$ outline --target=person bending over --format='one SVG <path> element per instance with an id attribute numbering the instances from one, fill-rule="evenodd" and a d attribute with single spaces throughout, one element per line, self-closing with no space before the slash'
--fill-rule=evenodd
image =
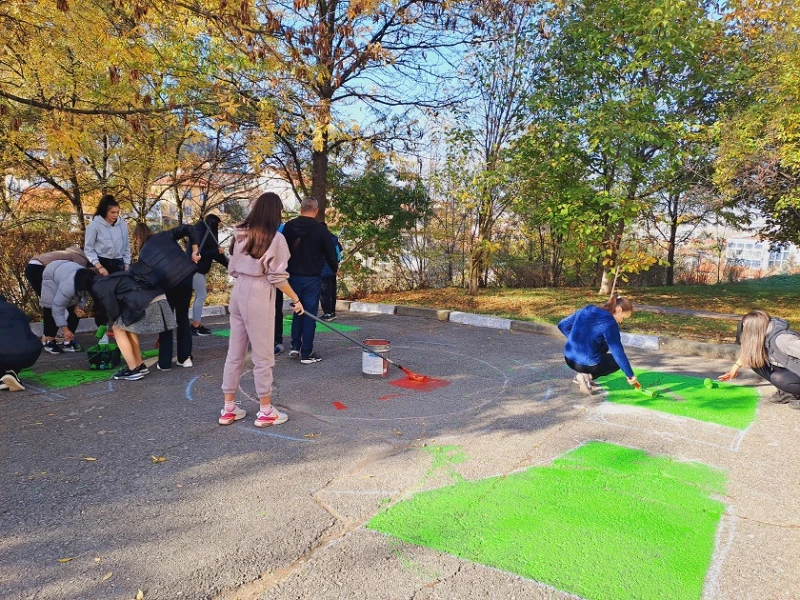
<path id="1" fill-rule="evenodd" d="M 40 340 L 31 330 L 29 320 L 23 311 L 7 301 L 0 294 L 0 390 L 15 392 L 25 390 L 24 386 L 18 375 L 21 370 L 33 366 L 42 352 L 42 345 Z"/>
<path id="2" fill-rule="evenodd" d="M 622 369 L 630 385 L 638 384 L 621 342 L 619 324 L 632 315 L 633 309 L 632 303 L 628 299 L 615 295 L 602 306 L 588 305 L 562 320 L 558 325 L 559 330 L 567 337 L 564 353 L 566 364 L 577 373 L 574 380 L 579 386 L 582 393 L 591 395 L 595 392 L 594 380 Z"/>
<path id="3" fill-rule="evenodd" d="M 785 320 L 770 316 L 766 311 L 755 310 L 745 314 L 740 323 L 739 339 L 741 346 L 740 356 L 728 372 L 720 376 L 719 380 L 724 381 L 736 378 L 740 367 L 750 367 L 757 375 L 778 389 L 769 401 L 774 403 L 789 404 L 792 408 L 800 410 L 800 334 L 790 329 L 789 325 Z"/>
<path id="4" fill-rule="evenodd" d="M 75 334 L 80 318 L 84 316 L 83 308 L 91 294 L 92 284 L 97 274 L 91 269 L 83 268 L 80 264 L 69 260 L 56 260 L 47 265 L 42 274 L 42 283 L 40 301 L 43 315 L 44 327 L 45 350 L 55 355 L 64 351 L 81 351 L 80 347 L 75 340 Z M 55 340 L 59 329 L 64 333 L 65 345 L 59 346 Z"/>

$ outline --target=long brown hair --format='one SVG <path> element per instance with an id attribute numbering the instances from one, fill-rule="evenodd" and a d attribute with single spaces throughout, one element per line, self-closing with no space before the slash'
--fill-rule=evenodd
<path id="1" fill-rule="evenodd" d="M 633 313 L 633 306 L 631 301 L 624 297 L 613 294 L 605 304 L 600 307 L 610 312 L 613 316 L 617 307 L 621 308 L 624 313 Z"/>
<path id="2" fill-rule="evenodd" d="M 149 238 L 152 234 L 152 232 L 148 225 L 144 223 L 138 223 L 135 227 L 133 233 L 133 237 L 137 245 L 140 251 L 144 245 Z"/>
<path id="3" fill-rule="evenodd" d="M 246 240 L 244 252 L 254 258 L 259 259 L 265 254 L 272 242 L 281 220 L 282 202 L 279 196 L 272 192 L 267 192 L 260 195 L 253 204 L 247 217 L 236 227 L 246 231 Z M 231 245 L 231 253 L 235 244 L 235 239 Z"/>
<path id="4" fill-rule="evenodd" d="M 767 312 L 760 310 L 755 310 L 746 314 L 742 319 L 742 327 L 740 339 L 741 343 L 741 354 L 740 358 L 743 366 L 754 368 L 763 367 L 768 361 L 768 357 L 765 345 L 766 335 L 770 320 L 770 316 Z"/>

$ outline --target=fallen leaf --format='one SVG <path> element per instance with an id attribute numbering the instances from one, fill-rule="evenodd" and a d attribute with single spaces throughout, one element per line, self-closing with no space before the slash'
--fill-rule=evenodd
<path id="1" fill-rule="evenodd" d="M 111 578 L 113 574 L 113 572 L 109 572 L 103 576 L 102 580 L 105 581 Z"/>
<path id="2" fill-rule="evenodd" d="M 310 438 L 314 438 L 317 437 L 317 434 L 313 433 L 309 434 L 305 434 L 304 437 Z"/>
<path id="3" fill-rule="evenodd" d="M 143 600 L 144 598 L 144 594 L 142 590 L 140 589 L 139 589 L 135 598 L 135 600 Z"/>
<path id="4" fill-rule="evenodd" d="M 89 462 L 96 461 L 99 459 L 92 457 L 85 457 L 84 460 Z"/>
<path id="5" fill-rule="evenodd" d="M 101 558 L 98 556 L 99 557 L 95 557 L 94 561 L 97 563 L 100 563 L 101 562 Z"/>
<path id="6" fill-rule="evenodd" d="M 67 558 L 62 558 L 57 560 L 57 562 L 62 563 L 66 563 L 71 561 L 75 558 L 73 557 L 69 557 Z"/>
<path id="7" fill-rule="evenodd" d="M 167 461 L 166 457 L 162 456 L 158 456 L 152 455 L 152 459 L 153 463 L 161 463 Z"/>

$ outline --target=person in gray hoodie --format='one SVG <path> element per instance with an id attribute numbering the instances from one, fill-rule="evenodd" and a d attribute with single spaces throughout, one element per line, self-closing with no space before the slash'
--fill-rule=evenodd
<path id="1" fill-rule="evenodd" d="M 131 253 L 128 226 L 120 215 L 120 207 L 114 196 L 107 194 L 101 198 L 93 218 L 86 229 L 84 251 L 92 266 L 96 268 L 100 276 L 106 276 L 112 273 L 127 270 L 131 263 Z M 97 302 L 95 308 L 95 322 L 98 327 L 108 324 L 108 319 L 105 309 Z"/>
<path id="2" fill-rule="evenodd" d="M 787 321 L 770 315 L 763 310 L 755 310 L 745 314 L 740 323 L 737 337 L 741 346 L 741 352 L 733 366 L 717 379 L 724 381 L 737 377 L 739 368 L 750 367 L 757 375 L 777 388 L 775 394 L 770 398 L 770 402 L 781 404 L 789 404 L 792 408 L 800 410 L 800 334 L 791 329 Z"/>
<path id="3" fill-rule="evenodd" d="M 81 349 L 74 340 L 74 334 L 86 303 L 91 293 L 91 288 L 96 275 L 94 271 L 69 260 L 58 260 L 50 263 L 44 270 L 42 278 L 42 288 L 40 300 L 44 321 L 45 351 L 54 354 L 61 354 L 66 348 L 76 352 Z M 64 349 L 54 341 L 59 328 L 63 331 L 66 344 Z"/>

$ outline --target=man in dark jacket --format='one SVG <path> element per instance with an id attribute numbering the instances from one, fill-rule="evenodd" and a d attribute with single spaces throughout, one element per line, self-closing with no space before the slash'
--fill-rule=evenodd
<path id="1" fill-rule="evenodd" d="M 0 295 L 0 375 L 0 390 L 21 391 L 25 389 L 18 376 L 18 372 L 35 364 L 43 348 L 41 341 L 31 330 L 29 320 L 25 314 L 15 306 L 7 302 L 4 297 Z"/>
<path id="2" fill-rule="evenodd" d="M 207 336 L 213 333 L 201 324 L 202 312 L 207 295 L 207 284 L 206 277 L 209 272 L 213 262 L 216 261 L 227 269 L 228 261 L 223 248 L 219 245 L 218 232 L 221 221 L 220 217 L 214 214 L 210 214 L 194 225 L 195 233 L 200 242 L 199 247 L 200 259 L 197 265 L 197 270 L 193 277 L 194 302 L 192 309 L 192 335 L 199 336 Z M 191 247 L 186 248 L 187 255 L 191 253 Z"/>
<path id="3" fill-rule="evenodd" d="M 298 295 L 303 306 L 316 311 L 319 304 L 323 263 L 327 263 L 334 275 L 338 269 L 337 255 L 330 233 L 326 227 L 315 219 L 318 212 L 318 201 L 311 196 L 302 200 L 300 207 L 300 216 L 287 222 L 283 230 L 291 255 L 288 265 L 289 283 Z M 303 315 L 293 314 L 290 357 L 299 356 L 302 364 L 311 364 L 321 361 L 322 357 L 313 351 L 313 345 L 316 321 Z"/>

